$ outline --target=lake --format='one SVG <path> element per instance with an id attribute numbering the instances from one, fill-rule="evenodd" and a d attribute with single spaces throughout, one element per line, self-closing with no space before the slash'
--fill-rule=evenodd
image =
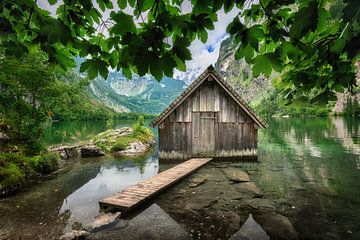
<path id="1" fill-rule="evenodd" d="M 264 197 L 272 201 L 276 207 L 276 211 L 288 217 L 301 239 L 360 239 L 360 120 L 356 118 L 330 117 L 317 117 L 295 118 L 274 118 L 268 120 L 269 127 L 259 131 L 258 163 L 239 163 L 241 167 L 246 170 L 263 193 Z M 142 158 L 133 160 L 108 156 L 85 159 L 70 164 L 64 171 L 46 180 L 42 180 L 27 188 L 17 195 L 0 200 L 0 239 L 21 237 L 21 239 L 56 239 L 64 232 L 90 223 L 99 212 L 99 200 L 138 182 L 157 174 L 159 170 L 167 168 L 166 164 L 158 163 L 157 156 L 157 145 L 153 152 Z M 89 121 L 87 122 L 61 122 L 53 123 L 46 129 L 46 143 L 51 144 L 73 143 L 86 140 L 106 129 L 106 121 Z M 119 121 L 113 123 L 114 127 L 131 126 L 135 121 Z"/>

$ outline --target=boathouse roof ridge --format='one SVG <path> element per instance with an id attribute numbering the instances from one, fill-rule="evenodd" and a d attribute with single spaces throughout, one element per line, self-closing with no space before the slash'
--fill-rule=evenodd
<path id="1" fill-rule="evenodd" d="M 153 127 L 155 127 L 162 123 L 174 110 L 198 88 L 202 83 L 204 81 L 210 76 L 212 76 L 214 80 L 218 82 L 218 83 L 235 101 L 239 106 L 243 108 L 246 113 L 261 127 L 266 128 L 267 124 L 254 112 L 251 108 L 239 95 L 229 84 L 229 83 L 224 80 L 214 68 L 211 64 L 206 70 L 187 87 L 168 107 L 161 113 L 159 115 L 150 125 Z"/>

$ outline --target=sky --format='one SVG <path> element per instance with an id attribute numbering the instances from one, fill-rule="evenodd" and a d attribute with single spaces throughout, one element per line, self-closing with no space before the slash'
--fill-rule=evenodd
<path id="1" fill-rule="evenodd" d="M 201 74 L 208 66 L 212 64 L 214 65 L 219 55 L 221 41 L 227 37 L 226 30 L 227 25 L 229 24 L 238 13 L 238 9 L 234 8 L 233 10 L 226 14 L 222 10 L 218 12 L 218 22 L 214 23 L 215 27 L 214 30 L 208 32 L 208 39 L 206 43 L 203 43 L 199 40 L 193 41 L 190 47 L 190 50 L 192 54 L 192 60 L 186 62 L 187 70 L 186 72 L 175 70 L 174 74 L 174 78 L 185 80 L 188 83 L 192 82 L 195 78 Z M 38 0 L 37 2 L 38 6 L 45 9 L 49 11 L 55 16 L 56 7 L 60 5 L 62 1 L 60 1 L 53 6 L 49 5 L 47 0 Z M 190 1 L 185 1 L 182 6 L 182 10 L 184 13 L 190 11 L 191 9 Z M 110 11 L 104 12 L 104 20 L 109 16 Z M 125 10 L 129 14 L 133 13 L 131 9 L 125 9 Z M 118 10 L 117 5 L 118 4 L 114 4 L 116 10 Z"/>

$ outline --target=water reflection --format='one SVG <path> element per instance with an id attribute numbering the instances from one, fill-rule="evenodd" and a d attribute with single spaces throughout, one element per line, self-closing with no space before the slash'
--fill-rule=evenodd
<path id="1" fill-rule="evenodd" d="M 65 198 L 58 214 L 62 214 L 68 211 L 70 214 L 67 224 L 64 230 L 65 232 L 71 229 L 72 226 L 77 223 L 84 225 L 91 223 L 99 212 L 99 200 L 107 196 L 110 196 L 120 191 L 145 179 L 152 177 L 158 173 L 158 164 L 156 159 L 154 159 L 151 155 L 139 161 L 122 160 L 120 165 L 117 159 L 109 159 L 106 163 L 102 165 L 97 175 Z"/>
<path id="2" fill-rule="evenodd" d="M 303 239 L 360 239 L 360 167 L 360 118 L 331 118 L 301 118 L 273 119 L 269 121 L 269 128 L 259 131 L 259 163 L 241 165 L 251 173 L 251 178 L 264 193 L 265 197 L 276 203 L 278 211 L 288 217 Z M 92 221 L 99 211 L 98 200 L 121 190 L 142 180 L 157 174 L 159 167 L 157 160 L 157 149 L 153 153 L 134 161 L 115 159 L 111 157 L 88 159 L 75 163 L 65 171 L 51 179 L 35 185 L 15 196 L 0 200 L 0 240 L 9 237 L 19 237 L 23 239 L 49 239 L 59 235 L 70 228 L 76 222 L 84 225 Z M 69 137 L 71 131 L 80 131 L 74 134 L 80 138 L 90 132 L 104 131 L 98 122 L 92 122 L 82 128 L 75 127 L 67 131 Z M 54 137 L 53 142 L 62 141 Z M 54 131 L 63 131 L 55 127 Z"/>
<path id="3" fill-rule="evenodd" d="M 299 232 L 303 233 L 302 239 L 320 238 L 336 239 L 346 236 L 350 239 L 355 239 L 360 236 L 358 229 L 360 228 L 360 188 L 358 184 L 360 180 L 359 161 L 360 157 L 359 128 L 360 123 L 359 119 L 351 118 L 329 117 L 331 118 L 302 118 L 274 119 L 269 123 L 270 127 L 260 133 L 259 159 L 261 163 L 257 165 L 256 181 L 272 200 L 278 203 L 278 207 L 288 216 L 292 216 L 292 221 Z"/>

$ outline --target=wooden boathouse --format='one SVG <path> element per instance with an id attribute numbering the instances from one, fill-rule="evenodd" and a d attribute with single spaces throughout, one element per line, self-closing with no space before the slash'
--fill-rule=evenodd
<path id="1" fill-rule="evenodd" d="M 257 131 L 260 128 L 266 128 L 266 124 L 255 113 L 240 97 L 230 85 L 216 72 L 212 66 L 210 66 L 178 97 L 151 123 L 152 127 L 158 127 L 159 139 L 159 146 L 158 155 L 159 159 L 187 159 L 195 157 L 235 158 L 244 157 L 257 157 L 257 142 L 258 144 Z"/>

